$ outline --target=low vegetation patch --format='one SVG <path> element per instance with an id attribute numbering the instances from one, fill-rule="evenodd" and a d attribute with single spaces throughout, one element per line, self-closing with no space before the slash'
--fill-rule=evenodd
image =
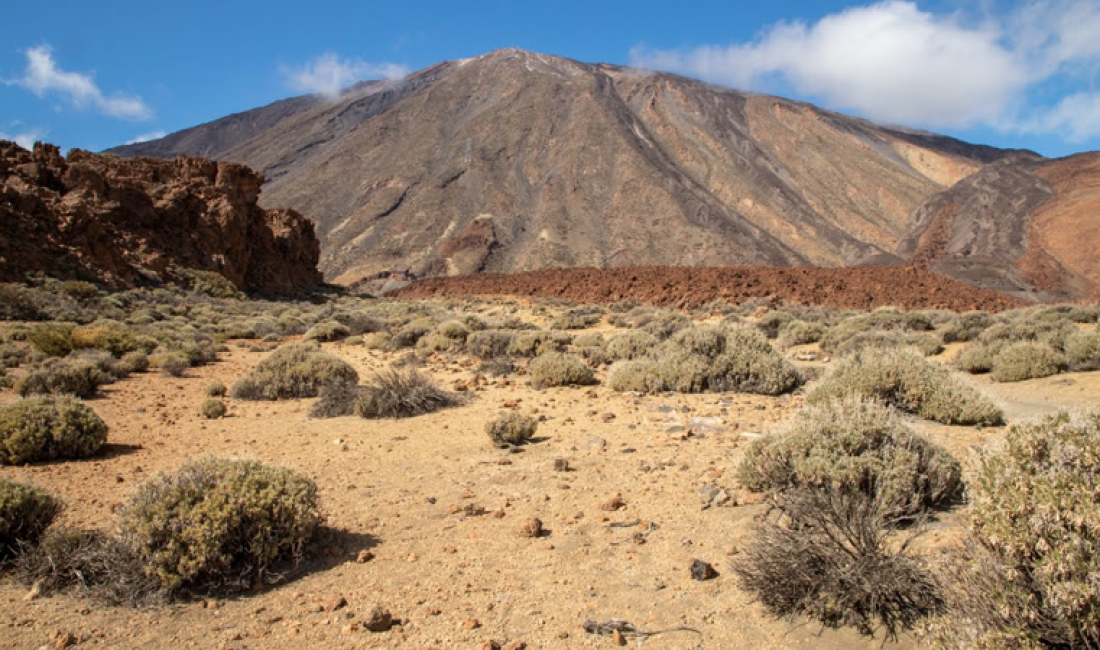
<path id="1" fill-rule="evenodd" d="M 379 373 L 357 391 L 354 412 L 361 417 L 370 419 L 383 418 L 403 418 L 421 415 L 459 404 L 460 400 L 457 395 L 440 388 L 427 376 L 412 368 L 396 370 L 387 370 Z"/>
<path id="2" fill-rule="evenodd" d="M 816 404 L 850 396 L 875 399 L 923 418 L 947 424 L 998 424 L 1003 421 L 1003 412 L 975 388 L 936 362 L 927 360 L 920 352 L 910 348 L 862 350 L 842 360 L 807 394 L 807 403 Z"/>
<path id="3" fill-rule="evenodd" d="M 0 478 L 0 560 L 4 560 L 24 547 L 35 545 L 61 509 L 61 504 L 47 493 L 36 488 Z"/>
<path id="4" fill-rule="evenodd" d="M 231 389 L 231 396 L 238 399 L 251 400 L 271 400 L 316 397 L 324 385 L 346 383 L 355 385 L 358 381 L 358 374 L 347 362 L 324 352 L 315 344 L 299 343 L 285 346 L 277 350 L 262 361 L 248 374 L 236 382 Z"/>
<path id="5" fill-rule="evenodd" d="M 40 366 L 29 371 L 15 383 L 14 388 L 19 395 L 25 397 L 33 395 L 58 395 L 65 394 L 87 399 L 95 395 L 100 385 L 107 383 L 112 379 L 93 362 L 64 359 L 50 359 Z"/>
<path id="6" fill-rule="evenodd" d="M 958 497 L 962 489 L 961 466 L 947 451 L 925 440 L 904 424 L 891 408 L 872 400 L 860 397 L 847 397 L 806 407 L 797 412 L 784 430 L 757 440 L 748 449 L 738 469 L 738 480 L 751 491 L 780 491 L 798 488 L 826 488 L 862 493 L 885 504 L 896 504 L 899 511 L 888 513 L 891 517 L 915 515 L 928 508 L 942 505 Z"/>
<path id="7" fill-rule="evenodd" d="M 1005 346 L 994 358 L 990 376 L 996 382 L 1013 382 L 1045 377 L 1057 374 L 1065 370 L 1068 364 L 1065 355 L 1055 350 L 1048 344 L 1035 341 L 1022 341 Z"/>
<path id="8" fill-rule="evenodd" d="M 1095 497 L 1100 491 L 1100 412 L 1073 415 L 1062 413 L 1033 424 L 1011 427 L 1003 450 L 986 458 L 971 489 L 970 536 L 944 572 L 950 617 L 934 630 L 942 645 L 953 648 L 1100 648 L 1100 504 Z"/>
<path id="9" fill-rule="evenodd" d="M 593 371 L 581 358 L 571 354 L 559 352 L 547 352 L 533 359 L 528 366 L 528 373 L 531 378 L 533 385 L 540 388 L 571 385 L 589 385 L 595 383 L 595 379 Z"/>
<path id="10" fill-rule="evenodd" d="M 228 410 L 226 405 L 222 400 L 215 398 L 211 398 L 203 401 L 200 406 L 200 414 L 207 419 L 217 419 L 225 416 Z"/>
<path id="11" fill-rule="evenodd" d="M 537 429 L 538 421 L 533 417 L 514 412 L 509 412 L 491 420 L 486 426 L 486 431 L 491 441 L 498 447 L 509 445 L 521 445 L 533 437 Z"/>
<path id="12" fill-rule="evenodd" d="M 107 427 L 91 408 L 71 396 L 42 396 L 27 398 L 0 408 L 0 464 L 19 464 L 41 461 L 84 458 L 95 454 L 106 439 Z"/>

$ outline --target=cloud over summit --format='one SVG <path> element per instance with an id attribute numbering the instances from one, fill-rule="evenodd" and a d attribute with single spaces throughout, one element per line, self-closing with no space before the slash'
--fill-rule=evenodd
<path id="1" fill-rule="evenodd" d="M 321 95 L 331 99 L 338 97 L 342 90 L 353 83 L 361 80 L 378 78 L 397 79 L 404 77 L 409 71 L 406 66 L 392 63 L 371 63 L 356 59 L 340 59 L 336 54 L 328 52 L 303 65 L 295 67 L 283 67 L 281 71 L 289 87 L 298 92 Z"/>

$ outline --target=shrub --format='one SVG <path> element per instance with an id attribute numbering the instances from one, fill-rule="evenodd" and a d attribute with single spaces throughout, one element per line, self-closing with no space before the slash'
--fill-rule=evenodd
<path id="1" fill-rule="evenodd" d="M 679 313 L 667 311 L 659 311 L 654 314 L 651 320 L 639 328 L 660 340 L 668 339 L 673 334 L 681 329 L 690 325 L 692 321 L 687 317 Z"/>
<path id="2" fill-rule="evenodd" d="M 35 545 L 61 509 L 61 504 L 47 493 L 36 488 L 0 478 L 0 560 L 19 551 L 25 545 Z"/>
<path id="3" fill-rule="evenodd" d="M 355 411 L 355 406 L 361 394 L 361 389 L 357 384 L 342 382 L 323 386 L 320 391 L 320 399 L 311 406 L 308 417 L 320 419 L 353 415 Z"/>
<path id="4" fill-rule="evenodd" d="M 415 321 L 406 325 L 396 332 L 388 341 L 386 345 L 386 349 L 395 350 L 414 347 L 420 339 L 431 331 L 431 325 Z"/>
<path id="5" fill-rule="evenodd" d="M 771 310 L 761 316 L 755 324 L 758 329 L 765 334 L 768 339 L 775 339 L 779 334 L 780 330 L 794 319 L 792 315 L 785 311 L 779 311 Z"/>
<path id="6" fill-rule="evenodd" d="M 166 591 L 188 589 L 208 591 L 228 586 L 241 587 L 267 582 L 276 563 L 298 560 L 322 518 L 319 512 L 317 486 L 309 479 L 286 469 L 266 466 L 254 461 L 205 459 L 186 464 L 173 474 L 162 474 L 141 485 L 135 495 L 119 510 L 119 537 L 138 551 L 144 560 L 146 574 L 156 578 Z"/>
<path id="7" fill-rule="evenodd" d="M 617 335 L 610 339 L 606 347 L 607 356 L 609 360 L 624 360 L 635 359 L 646 355 L 655 350 L 658 344 L 657 338 L 651 334 L 640 330 L 631 330 Z"/>
<path id="8" fill-rule="evenodd" d="M 148 355 L 143 352 L 137 351 L 125 353 L 118 362 L 116 366 L 121 372 L 127 375 L 133 374 L 139 372 L 143 372 L 149 368 L 150 364 Z"/>
<path id="9" fill-rule="evenodd" d="M 222 382 L 212 382 L 205 387 L 205 394 L 209 397 L 221 397 L 227 395 L 227 388 Z"/>
<path id="10" fill-rule="evenodd" d="M 78 400 L 69 396 L 46 396 L 27 398 L 0 408 L 0 464 L 20 464 L 38 461 L 85 458 L 94 454 L 106 439 L 107 427 L 94 411 Z"/>
<path id="11" fill-rule="evenodd" d="M 186 353 L 178 350 L 168 352 L 158 353 L 149 358 L 150 365 L 157 368 L 165 375 L 172 377 L 182 377 L 191 365 L 190 361 Z"/>
<path id="12" fill-rule="evenodd" d="M 789 619 L 804 614 L 829 627 L 851 626 L 868 636 L 881 629 L 889 639 L 912 627 L 924 617 L 942 612 L 943 602 L 935 582 L 918 558 L 907 551 L 916 532 L 898 541 L 890 515 L 894 508 L 864 494 L 828 488 L 797 489 L 773 495 L 771 515 L 756 531 L 733 566 L 741 586 L 755 595 L 772 614 Z"/>
<path id="13" fill-rule="evenodd" d="M 387 332 L 378 332 L 370 335 L 364 342 L 365 348 L 372 350 L 378 350 L 388 347 L 389 341 L 391 337 Z"/>
<path id="14" fill-rule="evenodd" d="M 781 432 L 759 439 L 750 446 L 738 468 L 738 480 L 751 491 L 778 491 L 796 488 L 831 488 L 864 494 L 883 503 L 896 504 L 899 512 L 886 513 L 893 517 L 917 514 L 927 508 L 941 505 L 959 496 L 962 488 L 961 466 L 947 451 L 925 440 L 902 422 L 890 407 L 857 396 L 804 407 L 795 414 L 790 424 Z"/>
<path id="15" fill-rule="evenodd" d="M 1012 382 L 1035 378 L 1047 377 L 1063 371 L 1067 367 L 1066 356 L 1051 348 L 1049 344 L 1031 341 L 1022 341 L 1005 346 L 994 358 L 990 377 L 996 382 Z"/>
<path id="16" fill-rule="evenodd" d="M 657 393 L 665 390 L 659 378 L 658 362 L 651 358 L 644 357 L 635 359 L 625 360 L 615 362 L 608 371 L 608 383 L 612 390 L 623 392 Z"/>
<path id="17" fill-rule="evenodd" d="M 999 323 L 990 327 L 981 334 L 976 340 L 987 343 L 1010 343 L 1022 341 L 1032 341 L 1046 343 L 1056 349 L 1062 349 L 1067 338 L 1078 329 L 1069 320 L 1045 320 L 1032 318 L 1030 313 L 1025 312 L 1015 318 L 1005 323 Z"/>
<path id="18" fill-rule="evenodd" d="M 71 332 L 71 345 L 73 349 L 86 349 L 90 348 L 107 350 L 116 358 L 121 357 L 128 352 L 141 351 L 147 354 L 153 351 L 156 346 L 156 342 L 150 338 L 137 336 L 125 325 L 116 321 L 98 321 L 92 324 L 75 328 Z"/>
<path id="19" fill-rule="evenodd" d="M 482 359 L 488 359 L 506 356 L 515 337 L 515 333 L 499 330 L 483 330 L 470 333 L 466 340 L 466 348 L 469 353 Z"/>
<path id="20" fill-rule="evenodd" d="M 1100 490 L 1100 412 L 1072 415 L 1063 412 L 1037 423 L 1009 428 L 1004 449 L 985 458 L 971 491 L 970 536 L 945 574 L 948 602 L 954 619 L 943 631 L 950 647 L 1100 648 L 1100 536 L 1100 504 L 1095 497 Z"/>
<path id="21" fill-rule="evenodd" d="M 38 325 L 32 328 L 27 336 L 27 341 L 38 350 L 49 356 L 60 357 L 68 355 L 73 349 L 72 333 L 74 328 L 73 324 L 61 323 L 50 323 Z"/>
<path id="22" fill-rule="evenodd" d="M 508 349 L 508 354 L 523 357 L 531 358 L 540 356 L 550 352 L 562 352 L 571 343 L 571 337 L 564 333 L 541 330 L 521 332 L 514 339 Z"/>
<path id="23" fill-rule="evenodd" d="M 942 339 L 945 343 L 966 342 L 977 339 L 985 330 L 994 325 L 996 321 L 994 317 L 986 312 L 977 311 L 959 314 L 945 324 L 940 330 Z"/>
<path id="24" fill-rule="evenodd" d="M 464 324 L 456 320 L 451 320 L 439 324 L 432 332 L 441 337 L 460 344 L 465 342 L 470 332 Z"/>
<path id="25" fill-rule="evenodd" d="M 361 335 L 367 333 L 372 333 L 382 331 L 385 327 L 385 323 L 371 315 L 361 312 L 340 312 L 333 315 L 334 320 L 346 327 L 352 335 Z"/>
<path id="26" fill-rule="evenodd" d="M 528 366 L 528 372 L 534 385 L 541 388 L 557 386 L 574 385 L 587 385 L 595 383 L 593 371 L 584 361 L 575 355 L 559 352 L 547 352 L 533 359 Z"/>
<path id="27" fill-rule="evenodd" d="M 38 368 L 32 370 L 18 380 L 14 387 L 17 393 L 24 397 L 32 395 L 67 394 L 82 398 L 93 397 L 101 384 L 109 383 L 110 379 L 93 362 L 62 359 L 51 359 Z"/>
<path id="28" fill-rule="evenodd" d="M 493 419 L 487 423 L 486 430 L 489 437 L 496 446 L 515 445 L 523 444 L 533 437 L 537 429 L 538 423 L 535 418 L 514 412 L 510 412 Z"/>
<path id="29" fill-rule="evenodd" d="M 358 374 L 347 362 L 323 352 L 313 343 L 298 343 L 285 346 L 275 351 L 262 361 L 248 374 L 236 382 L 231 389 L 232 398 L 249 400 L 270 400 L 316 397 L 323 386 L 329 384 L 347 383 L 354 384 L 358 382 Z"/>
<path id="30" fill-rule="evenodd" d="M 718 326 L 706 324 L 693 324 L 674 333 L 668 340 L 667 346 L 674 346 L 694 355 L 700 355 L 711 360 L 723 352 L 726 346 L 726 336 L 725 329 Z"/>
<path id="31" fill-rule="evenodd" d="M 907 412 L 945 424 L 999 424 L 1003 419 L 1003 412 L 976 389 L 936 362 L 927 360 L 917 351 L 910 348 L 863 350 L 839 362 L 829 374 L 808 393 L 807 402 L 814 404 L 848 396 L 855 396 L 876 399 Z"/>
<path id="32" fill-rule="evenodd" d="M 309 341 L 330 342 L 344 339 L 350 335 L 350 329 L 341 323 L 334 321 L 327 321 L 313 326 L 304 334 L 303 339 Z"/>
<path id="33" fill-rule="evenodd" d="M 579 308 L 571 309 L 560 315 L 552 321 L 550 327 L 553 329 L 572 330 L 583 329 L 596 325 L 601 319 L 603 315 L 603 309 L 598 307 L 581 307 Z"/>
<path id="34" fill-rule="evenodd" d="M 1076 371 L 1096 370 L 1100 368 L 1100 329 L 1095 328 L 1078 331 L 1068 337 L 1065 343 L 1065 352 L 1070 368 Z"/>
<path id="35" fill-rule="evenodd" d="M 483 360 L 477 368 L 476 372 L 486 374 L 497 377 L 505 376 L 515 372 L 515 365 L 511 358 L 507 357 L 497 357 Z"/>
<path id="36" fill-rule="evenodd" d="M 893 348 L 907 346 L 916 348 L 925 356 L 932 356 L 940 354 L 944 349 L 942 342 L 934 333 L 907 333 L 895 331 L 872 330 L 853 335 L 837 346 L 835 353 L 839 355 L 848 355 L 864 348 Z"/>
<path id="37" fill-rule="evenodd" d="M 379 373 L 369 382 L 360 389 L 354 405 L 354 412 L 362 418 L 402 418 L 416 416 L 459 404 L 459 398 L 454 394 L 439 388 L 430 378 L 413 368 L 402 370 L 390 370 Z"/>
<path id="38" fill-rule="evenodd" d="M 207 419 L 217 419 L 223 417 L 227 412 L 227 407 L 225 403 L 219 399 L 211 398 L 203 401 L 200 406 L 200 414 Z"/>
<path id="39" fill-rule="evenodd" d="M 919 332 L 933 329 L 932 324 L 927 315 L 919 312 L 904 312 L 891 308 L 880 308 L 868 313 L 857 314 L 844 319 L 831 328 L 821 339 L 821 349 L 834 354 L 845 341 L 859 334 L 874 331 Z"/>
<path id="40" fill-rule="evenodd" d="M 795 389 L 802 383 L 802 379 L 793 366 L 771 348 L 761 336 L 762 345 L 743 336 L 733 337 L 727 341 L 726 351 L 712 363 L 707 380 L 707 385 L 710 390 L 718 392 L 730 391 L 770 395 L 779 395 Z"/>
<path id="41" fill-rule="evenodd" d="M 975 341 L 968 344 L 960 350 L 954 361 L 955 367 L 965 372 L 973 374 L 982 374 L 991 371 L 998 353 L 1005 347 L 1003 342 L 988 343 Z"/>
<path id="42" fill-rule="evenodd" d="M 11 343 L 0 344 L 0 367 L 7 368 L 14 368 L 20 366 L 29 357 L 29 351 L 24 347 Z"/>
<path id="43" fill-rule="evenodd" d="M 786 323 L 780 330 L 777 337 L 777 346 L 786 347 L 815 343 L 820 341 L 826 330 L 822 323 L 797 320 Z"/>

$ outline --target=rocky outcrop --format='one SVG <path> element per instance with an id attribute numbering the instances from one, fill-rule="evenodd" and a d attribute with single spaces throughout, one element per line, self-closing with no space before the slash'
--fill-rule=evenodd
<path id="1" fill-rule="evenodd" d="M 40 272 L 53 277 L 95 281 L 109 286 L 128 287 L 187 281 L 190 271 L 213 271 L 225 277 L 242 291 L 287 294 L 320 286 L 323 278 L 318 270 L 319 246 L 312 223 L 293 210 L 265 210 L 256 205 L 264 177 L 242 165 L 188 157 L 166 160 L 143 158 L 127 160 L 73 149 L 65 159 L 53 145 L 39 144 L 30 152 L 11 142 L 0 141 L 0 281 L 23 280 L 28 273 Z"/>

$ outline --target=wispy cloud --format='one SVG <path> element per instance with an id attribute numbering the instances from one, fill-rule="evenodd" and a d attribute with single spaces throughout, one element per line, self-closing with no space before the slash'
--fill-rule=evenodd
<path id="1" fill-rule="evenodd" d="M 1036 86 L 1072 86 L 1075 79 L 1100 69 L 1100 4 L 1085 0 L 1051 0 L 1026 2 L 1002 20 L 969 21 L 962 14 L 938 14 L 922 10 L 912 1 L 888 0 L 827 15 L 815 23 L 783 22 L 770 26 L 752 41 L 675 50 L 661 50 L 638 46 L 630 51 L 633 65 L 682 73 L 745 89 L 776 92 L 789 88 L 839 109 L 850 110 L 879 121 L 943 128 L 987 126 L 1004 131 L 1047 133 L 1078 140 L 1100 135 L 1100 96 L 1088 93 L 1066 97 L 1054 105 L 1038 106 L 1028 102 Z"/>
<path id="2" fill-rule="evenodd" d="M 59 96 L 72 105 L 79 108 L 91 107 L 108 116 L 131 120 L 144 120 L 152 118 L 152 111 L 140 97 L 117 94 L 107 96 L 95 82 L 92 75 L 62 70 L 54 60 L 52 49 L 46 45 L 30 48 L 25 51 L 27 62 L 23 77 L 7 81 L 7 83 L 24 87 L 40 97 L 51 95 Z"/>
<path id="3" fill-rule="evenodd" d="M 25 149 L 31 149 L 36 141 L 42 141 L 47 135 L 46 131 L 36 129 L 11 133 L 0 131 L 0 140 L 4 140 L 13 141 Z"/>
<path id="4" fill-rule="evenodd" d="M 409 73 L 407 66 L 393 63 L 371 63 L 356 59 L 340 59 L 335 53 L 325 53 L 303 65 L 294 67 L 282 66 L 281 71 L 289 87 L 298 92 L 321 95 L 331 99 L 338 97 L 342 90 L 356 81 L 379 78 L 390 79 L 400 79 Z"/>
<path id="5" fill-rule="evenodd" d="M 125 142 L 126 145 L 136 144 L 158 139 L 165 137 L 168 134 L 162 130 L 157 130 L 147 133 L 141 134 Z"/>

